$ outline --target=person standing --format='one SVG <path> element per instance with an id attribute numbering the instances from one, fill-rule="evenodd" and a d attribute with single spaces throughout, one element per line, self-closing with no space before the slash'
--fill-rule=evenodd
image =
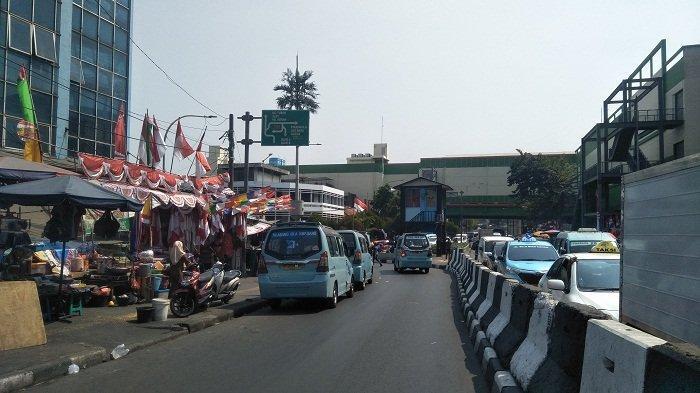
<path id="1" fill-rule="evenodd" d="M 176 240 L 170 248 L 170 266 L 168 276 L 170 285 L 169 292 L 169 298 L 172 296 L 173 292 L 179 288 L 184 277 L 184 270 L 188 262 L 182 241 Z"/>

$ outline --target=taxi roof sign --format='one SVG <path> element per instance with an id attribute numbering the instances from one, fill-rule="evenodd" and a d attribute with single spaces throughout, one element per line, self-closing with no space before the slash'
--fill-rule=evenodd
<path id="1" fill-rule="evenodd" d="M 612 241 L 601 241 L 591 248 L 591 253 L 618 253 L 620 252 L 618 247 L 616 243 Z"/>

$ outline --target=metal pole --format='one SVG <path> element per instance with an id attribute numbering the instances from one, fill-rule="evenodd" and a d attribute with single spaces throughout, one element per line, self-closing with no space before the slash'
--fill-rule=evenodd
<path id="1" fill-rule="evenodd" d="M 238 119 L 245 121 L 245 132 L 244 139 L 238 142 L 244 145 L 244 191 L 246 195 L 249 190 L 249 165 L 250 167 L 249 158 L 249 148 L 251 144 L 256 143 L 250 137 L 250 122 L 257 119 L 261 119 L 263 117 L 253 117 L 248 110 L 245 114 Z"/>
<path id="2" fill-rule="evenodd" d="M 228 142 L 228 165 L 229 183 L 229 187 L 233 192 L 234 186 L 234 166 L 233 168 L 234 159 L 234 145 L 235 144 L 233 127 L 234 123 L 234 115 L 230 113 L 229 118 L 229 128 L 227 132 Z"/>
<path id="3" fill-rule="evenodd" d="M 296 171 L 295 182 L 295 201 L 298 201 L 295 204 L 295 208 L 299 208 L 298 216 L 301 216 L 301 200 L 299 192 L 300 175 L 299 158 L 299 147 L 298 144 L 295 148 L 295 155 L 296 159 L 295 164 Z"/>

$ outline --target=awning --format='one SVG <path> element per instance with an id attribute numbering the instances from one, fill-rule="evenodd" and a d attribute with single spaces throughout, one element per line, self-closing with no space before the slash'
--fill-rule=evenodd
<path id="1" fill-rule="evenodd" d="M 0 158 L 0 180 L 6 182 L 28 181 L 45 179 L 61 175 L 72 175 L 77 176 L 78 174 L 64 169 L 43 163 L 29 161 L 13 157 L 5 156 Z"/>

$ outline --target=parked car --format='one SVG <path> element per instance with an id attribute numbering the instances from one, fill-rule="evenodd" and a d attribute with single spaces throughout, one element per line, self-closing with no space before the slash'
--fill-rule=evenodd
<path id="1" fill-rule="evenodd" d="M 555 299 L 589 305 L 609 315 L 617 320 L 619 316 L 620 259 L 620 253 L 587 252 L 589 253 L 581 253 L 565 254 L 556 261 L 545 275 L 539 280 L 539 287 L 546 291 L 551 292 Z"/>
<path id="2" fill-rule="evenodd" d="M 468 242 L 469 238 L 468 234 L 464 233 L 459 233 L 454 235 L 453 240 L 452 238 L 453 243 L 463 243 Z"/>
<path id="3" fill-rule="evenodd" d="M 427 235 L 423 233 L 408 233 L 399 237 L 395 249 L 393 263 L 394 267 L 394 271 L 402 272 L 406 269 L 418 269 L 427 274 L 432 264 L 432 254 Z"/>
<path id="4" fill-rule="evenodd" d="M 504 251 L 498 257 L 496 261 L 496 270 L 509 278 L 512 278 L 520 282 L 537 285 L 542 275 L 547 272 L 559 256 L 552 244 L 546 241 L 538 240 L 530 235 L 525 235 L 518 241 L 515 240 L 506 242 Z"/>
<path id="5" fill-rule="evenodd" d="M 482 236 L 479 240 L 475 256 L 476 256 L 477 261 L 481 263 L 485 265 L 492 255 L 494 246 L 497 241 L 508 241 L 515 240 L 511 237 L 499 236 Z"/>
<path id="6" fill-rule="evenodd" d="M 330 309 L 336 307 L 339 295 L 354 296 L 354 289 L 352 282 L 352 265 L 346 254 L 347 249 L 340 234 L 333 229 L 317 223 L 303 222 L 290 222 L 275 224 L 269 231 L 265 239 L 258 266 L 258 279 L 261 298 L 272 300 L 272 307 L 279 307 L 283 298 L 323 298 Z"/>
<path id="7" fill-rule="evenodd" d="M 431 247 L 437 245 L 437 235 L 433 233 L 429 233 L 425 234 Z"/>
<path id="8" fill-rule="evenodd" d="M 560 255 L 576 253 L 583 253 L 587 252 L 598 243 L 602 241 L 611 241 L 615 242 L 616 238 L 611 233 L 598 231 L 592 228 L 581 228 L 576 231 L 564 231 L 557 234 L 556 238 L 552 242 L 556 249 Z"/>
<path id="9" fill-rule="evenodd" d="M 352 230 L 342 230 L 338 231 L 348 249 L 348 255 L 352 264 L 352 280 L 357 289 L 364 289 L 366 284 L 371 284 L 373 281 L 373 263 L 369 248 L 369 244 L 366 238 L 359 232 Z"/>

